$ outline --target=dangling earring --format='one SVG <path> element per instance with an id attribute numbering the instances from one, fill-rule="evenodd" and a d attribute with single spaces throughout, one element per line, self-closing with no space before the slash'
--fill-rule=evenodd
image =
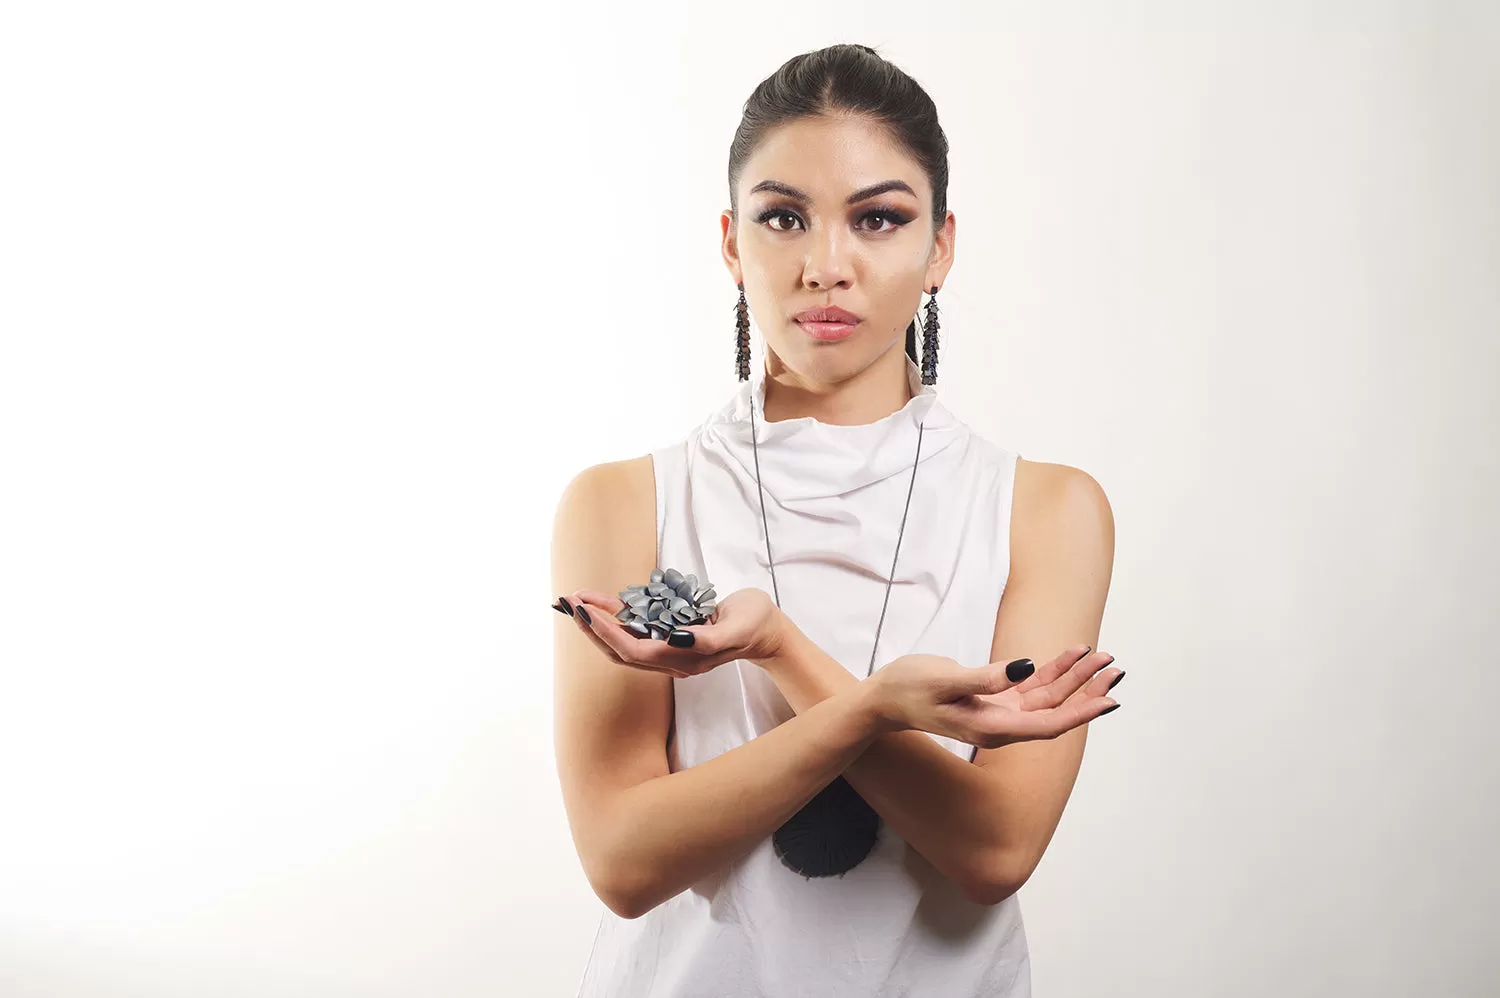
<path id="1" fill-rule="evenodd" d="M 740 293 L 736 307 L 736 371 L 739 381 L 748 381 L 750 376 L 750 341 L 748 307 L 744 292 L 743 283 L 738 283 L 738 288 Z"/>
<path id="2" fill-rule="evenodd" d="M 921 379 L 923 384 L 930 385 L 936 383 L 939 339 L 938 332 L 939 328 L 938 309 L 935 297 L 939 287 L 934 285 L 929 293 L 931 297 L 925 307 L 926 315 L 923 328 L 922 367 Z"/>

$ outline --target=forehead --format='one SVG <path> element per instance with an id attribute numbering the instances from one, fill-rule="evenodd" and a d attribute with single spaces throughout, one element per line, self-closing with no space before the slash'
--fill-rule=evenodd
<path id="1" fill-rule="evenodd" d="M 920 195 L 926 195 L 930 186 L 919 163 L 894 140 L 888 128 L 865 117 L 844 115 L 797 119 L 770 129 L 747 160 L 739 181 L 741 193 L 763 180 L 774 179 L 805 191 L 814 198 L 842 201 L 849 192 L 887 179 L 905 180 Z"/>

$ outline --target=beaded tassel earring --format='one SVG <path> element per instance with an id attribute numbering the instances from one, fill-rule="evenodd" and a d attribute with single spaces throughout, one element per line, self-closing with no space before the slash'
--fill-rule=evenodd
<path id="1" fill-rule="evenodd" d="M 743 283 L 738 283 L 739 298 L 735 307 L 737 315 L 736 322 L 736 372 L 740 382 L 748 381 L 750 377 L 750 342 L 748 306 L 744 293 Z"/>
<path id="2" fill-rule="evenodd" d="M 923 326 L 922 369 L 921 380 L 924 385 L 936 384 L 939 340 L 938 332 L 939 328 L 938 309 L 935 297 L 939 286 L 933 286 L 929 293 L 931 297 L 925 307 L 926 315 Z"/>

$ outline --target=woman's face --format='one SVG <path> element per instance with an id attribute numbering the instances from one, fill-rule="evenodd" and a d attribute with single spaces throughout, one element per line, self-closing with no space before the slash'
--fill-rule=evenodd
<path id="1" fill-rule="evenodd" d="M 738 184 L 738 221 L 726 210 L 721 219 L 724 258 L 737 283 L 743 283 L 747 302 L 774 358 L 767 360 L 773 374 L 783 365 L 809 384 L 839 382 L 857 374 L 893 350 L 904 357 L 904 331 L 917 312 L 923 292 L 943 284 L 951 264 L 955 218 L 950 211 L 936 233 L 931 222 L 932 191 L 922 167 L 868 119 L 845 116 L 795 120 L 771 130 L 747 161 Z M 836 306 L 858 317 L 852 328 L 817 327 L 798 314 L 820 306 Z"/>

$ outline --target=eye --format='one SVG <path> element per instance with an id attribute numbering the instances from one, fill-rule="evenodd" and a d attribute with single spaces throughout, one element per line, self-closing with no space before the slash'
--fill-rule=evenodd
<path id="1" fill-rule="evenodd" d="M 880 234 L 893 231 L 903 225 L 911 221 L 911 216 L 891 208 L 878 208 L 867 212 L 859 218 L 861 222 L 874 218 L 890 221 L 891 225 L 887 228 L 868 228 L 864 231 Z"/>
<path id="2" fill-rule="evenodd" d="M 858 227 L 863 231 L 873 234 L 883 234 L 891 232 L 912 220 L 912 216 L 892 207 L 878 207 L 865 212 L 858 218 Z M 789 219 L 801 227 L 802 221 L 799 215 L 787 208 L 770 208 L 756 216 L 756 223 L 766 225 L 774 219 Z M 887 226 L 866 227 L 864 223 L 871 219 L 875 219 L 888 222 Z M 789 226 L 770 225 L 771 231 L 782 232 L 797 231 Z"/>
<path id="3" fill-rule="evenodd" d="M 800 218 L 793 213 L 785 209 L 773 208 L 761 213 L 756 219 L 757 223 L 764 225 L 770 220 L 774 218 L 790 218 L 800 222 Z M 771 226 L 772 231 L 783 232 L 792 230 L 774 226 Z"/>

